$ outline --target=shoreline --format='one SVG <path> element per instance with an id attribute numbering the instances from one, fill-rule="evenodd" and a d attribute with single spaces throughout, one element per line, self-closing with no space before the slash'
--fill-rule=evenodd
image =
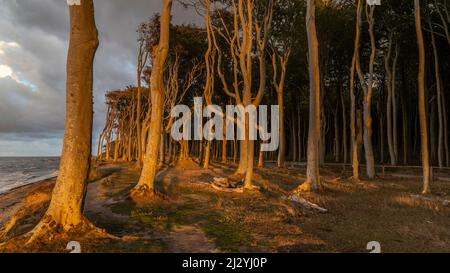
<path id="1" fill-rule="evenodd" d="M 0 192 L 0 197 L 4 195 L 6 195 L 20 189 L 33 186 L 33 185 L 43 183 L 50 180 L 56 180 L 57 176 L 57 175 L 53 176 L 52 176 L 40 178 L 38 180 L 30 182 L 7 190 L 3 192 Z"/>
<path id="2" fill-rule="evenodd" d="M 24 206 L 25 203 L 28 196 L 34 192 L 36 192 L 40 189 L 47 187 L 52 187 L 56 181 L 56 177 L 52 178 L 45 179 L 28 184 L 17 187 L 18 188 L 11 189 L 3 193 L 0 193 L 0 225 L 2 225 Z"/>

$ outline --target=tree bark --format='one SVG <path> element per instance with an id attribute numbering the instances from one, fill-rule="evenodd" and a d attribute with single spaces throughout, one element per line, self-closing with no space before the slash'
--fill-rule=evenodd
<path id="1" fill-rule="evenodd" d="M 319 144 L 321 131 L 320 120 L 321 116 L 320 105 L 320 79 L 319 56 L 319 50 L 315 19 L 315 0 L 308 0 L 307 5 L 306 24 L 308 40 L 309 56 L 310 99 L 309 120 L 308 147 L 307 180 L 296 190 L 301 191 L 315 191 L 321 188 L 319 169 Z"/>
<path id="2" fill-rule="evenodd" d="M 422 30 L 421 15 L 420 0 L 414 0 L 415 21 L 417 37 L 417 41 L 419 52 L 419 64 L 418 81 L 419 103 L 419 107 L 421 134 L 422 154 L 423 176 L 423 189 L 422 193 L 427 194 L 431 192 L 430 187 L 430 166 L 429 159 L 428 138 L 427 123 L 425 103 L 425 52 L 424 39 Z"/>
<path id="3" fill-rule="evenodd" d="M 357 116 L 356 109 L 355 81 L 356 65 L 358 58 L 360 45 L 360 41 L 362 21 L 362 0 L 358 0 L 357 11 L 356 33 L 355 38 L 354 48 L 354 52 L 352 60 L 350 80 L 350 87 L 351 109 L 350 113 L 351 131 L 352 155 L 353 179 L 359 180 L 359 163 L 358 146 L 357 127 L 356 120 Z"/>
<path id="4" fill-rule="evenodd" d="M 159 148 L 160 150 L 164 105 L 164 68 L 169 49 L 170 25 L 172 5 L 172 0 L 164 0 L 162 10 L 160 32 L 160 38 L 159 45 L 155 46 L 152 53 L 153 63 L 151 78 L 151 110 L 150 133 L 149 139 L 146 150 L 143 167 L 138 185 L 133 190 L 132 195 L 138 197 L 151 197 L 154 193 L 154 185 L 157 168 Z"/>
<path id="5" fill-rule="evenodd" d="M 82 0 L 80 5 L 70 5 L 70 40 L 67 63 L 66 104 L 66 122 L 63 148 L 59 172 L 49 207 L 43 218 L 31 233 L 34 237 L 46 232 L 59 230 L 68 231 L 87 222 L 83 215 L 83 209 L 86 192 L 88 172 L 90 166 L 93 118 L 93 63 L 96 51 L 99 43 L 97 30 L 94 15 L 94 5 L 92 0 Z"/>

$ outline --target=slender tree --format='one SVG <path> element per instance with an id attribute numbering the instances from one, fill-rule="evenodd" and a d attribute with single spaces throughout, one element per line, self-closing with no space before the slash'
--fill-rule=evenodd
<path id="1" fill-rule="evenodd" d="M 153 47 L 152 52 L 152 64 L 153 64 L 151 76 L 151 113 L 149 139 L 147 145 L 142 172 L 138 183 L 132 192 L 132 196 L 145 199 L 154 196 L 154 184 L 157 170 L 158 158 L 158 154 L 160 150 L 162 127 L 163 123 L 164 103 L 165 99 L 164 88 L 164 69 L 169 50 L 170 27 L 172 4 L 172 0 L 164 0 L 163 4 L 161 17 L 160 36 L 159 44 Z"/>
<path id="2" fill-rule="evenodd" d="M 87 180 L 90 166 L 93 116 L 93 61 L 99 43 L 97 30 L 95 22 L 93 0 L 81 0 L 81 5 L 70 5 L 70 40 L 67 63 L 66 102 L 66 123 L 64 141 L 59 173 L 48 209 L 43 218 L 31 232 L 31 241 L 41 236 L 48 236 L 56 231 L 68 232 L 77 228 L 82 230 L 93 226 L 83 215 L 83 208 L 87 185 Z"/>
<path id="3" fill-rule="evenodd" d="M 425 100 L 425 50 L 424 39 L 422 30 L 421 13 L 420 0 L 415 0 L 414 3 L 415 23 L 417 36 L 417 41 L 419 53 L 419 64 L 418 81 L 419 103 L 419 108 L 420 130 L 422 150 L 423 179 L 423 194 L 427 194 L 431 192 L 430 187 L 430 164 L 429 159 L 428 136 L 428 130 L 426 113 Z"/>
<path id="4" fill-rule="evenodd" d="M 319 169 L 319 155 L 320 127 L 320 111 L 320 79 L 319 56 L 319 50 L 315 19 L 315 0 L 308 0 L 307 3 L 306 26 L 307 30 L 309 54 L 308 53 L 309 60 L 310 96 L 309 123 L 307 165 L 307 180 L 296 190 L 300 192 L 304 191 L 319 190 L 321 187 Z"/>

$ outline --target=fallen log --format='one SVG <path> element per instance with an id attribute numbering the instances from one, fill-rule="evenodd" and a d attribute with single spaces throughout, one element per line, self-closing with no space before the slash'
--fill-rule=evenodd
<path id="1" fill-rule="evenodd" d="M 287 198 L 287 199 L 308 209 L 313 209 L 318 211 L 322 213 L 324 213 L 328 212 L 328 210 L 317 205 L 295 194 L 292 195 Z"/>
<path id="2" fill-rule="evenodd" d="M 216 184 L 211 184 L 212 188 L 213 188 L 218 191 L 229 193 L 243 193 L 244 191 L 244 189 L 242 188 L 226 188 L 215 185 Z"/>

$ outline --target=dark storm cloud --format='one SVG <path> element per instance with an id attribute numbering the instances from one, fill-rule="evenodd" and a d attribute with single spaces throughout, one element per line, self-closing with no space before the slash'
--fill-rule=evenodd
<path id="1" fill-rule="evenodd" d="M 68 11 L 66 0 L 0 0 L 0 64 L 12 68 L 13 74 L 9 77 L 0 78 L 0 155 L 11 155 L 16 151 L 16 155 L 58 154 L 64 127 L 65 103 L 65 66 L 68 42 Z M 136 36 L 136 28 L 138 24 L 161 10 L 161 0 L 95 0 L 96 19 L 100 37 L 100 45 L 95 62 L 94 97 L 95 102 L 94 131 L 98 132 L 103 125 L 105 112 L 104 95 L 106 90 L 124 87 L 135 82 Z M 202 23 L 194 11 L 185 10 L 175 3 L 173 15 L 174 23 Z M 38 143 L 44 143 L 38 149 Z"/>

